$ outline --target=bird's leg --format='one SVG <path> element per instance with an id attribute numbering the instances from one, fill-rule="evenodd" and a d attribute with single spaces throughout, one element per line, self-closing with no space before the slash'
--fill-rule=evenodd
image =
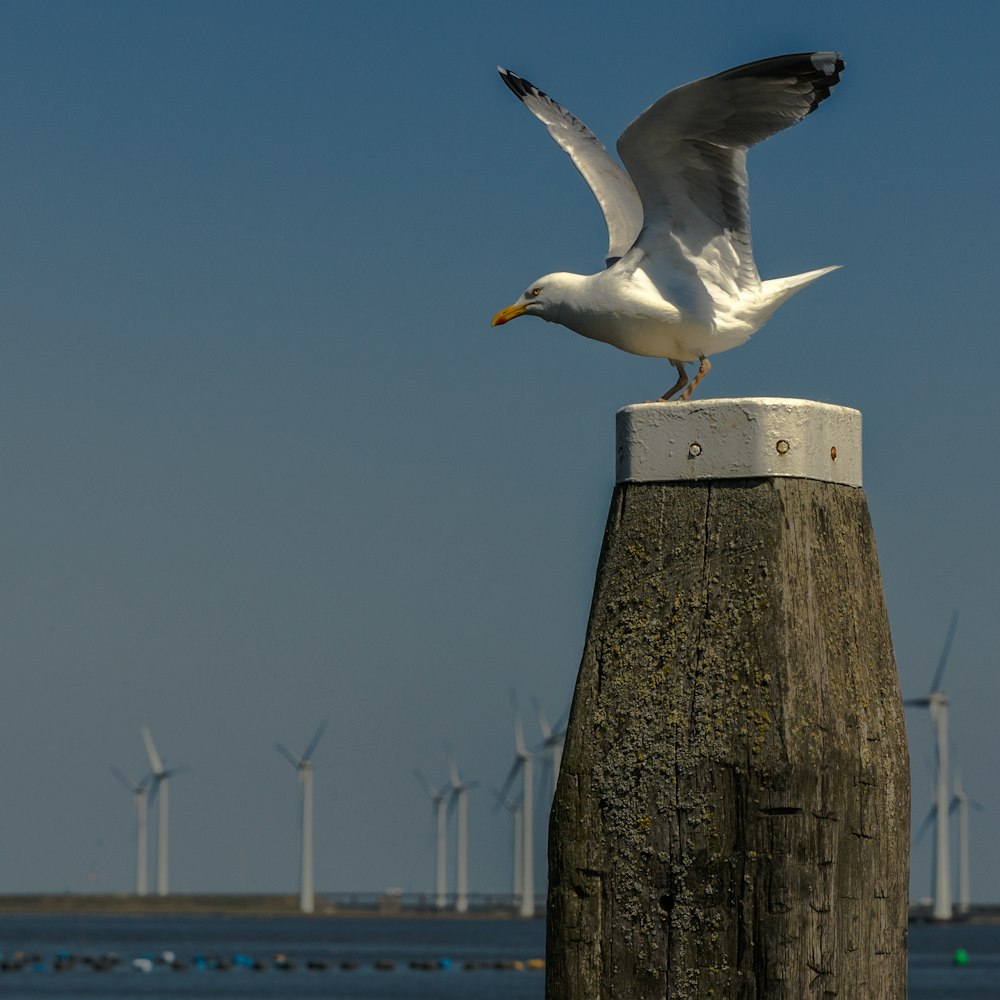
<path id="1" fill-rule="evenodd" d="M 676 360 L 668 359 L 678 372 L 678 379 L 676 383 L 660 397 L 660 401 L 668 401 L 675 393 L 684 388 L 688 382 L 688 378 L 683 364 Z"/>
<path id="2" fill-rule="evenodd" d="M 694 390 L 711 369 L 711 365 L 706 356 L 700 353 L 699 357 L 700 365 L 697 373 L 684 392 L 678 399 L 678 401 L 689 401 Z"/>

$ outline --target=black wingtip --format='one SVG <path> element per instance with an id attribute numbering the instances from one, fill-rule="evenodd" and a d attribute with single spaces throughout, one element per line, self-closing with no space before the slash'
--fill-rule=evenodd
<path id="1" fill-rule="evenodd" d="M 715 75 L 719 77 L 759 77 L 792 78 L 809 89 L 809 109 L 804 113 L 809 114 L 828 98 L 840 80 L 845 64 L 842 53 L 815 51 L 781 55 L 744 64 Z"/>
<path id="2" fill-rule="evenodd" d="M 804 74 L 799 78 L 812 84 L 813 90 L 812 99 L 808 113 L 812 113 L 821 103 L 829 97 L 833 89 L 840 81 L 840 76 L 845 68 L 845 62 L 841 53 L 812 53 L 810 60 L 816 71 L 811 74 Z"/>
<path id="3" fill-rule="evenodd" d="M 522 101 L 528 96 L 547 97 L 545 94 L 527 80 L 498 65 L 498 72 L 502 80 L 513 93 Z"/>

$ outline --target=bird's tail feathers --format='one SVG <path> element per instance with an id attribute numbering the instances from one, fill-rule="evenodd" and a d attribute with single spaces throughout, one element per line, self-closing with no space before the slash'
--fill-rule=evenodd
<path id="1" fill-rule="evenodd" d="M 787 277 L 766 280 L 761 283 L 761 299 L 766 302 L 766 308 L 765 319 L 794 294 L 826 274 L 839 269 L 843 265 L 835 265 Z"/>

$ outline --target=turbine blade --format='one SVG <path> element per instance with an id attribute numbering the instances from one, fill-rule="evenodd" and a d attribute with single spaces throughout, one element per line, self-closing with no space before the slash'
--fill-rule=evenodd
<path id="1" fill-rule="evenodd" d="M 163 761 L 158 754 L 149 729 L 146 724 L 141 724 L 140 729 L 141 733 L 154 774 L 160 775 L 164 769 Z"/>
<path id="2" fill-rule="evenodd" d="M 520 807 L 523 796 L 523 792 L 519 792 L 515 798 L 511 799 L 501 795 L 499 790 L 493 788 L 491 791 L 495 801 L 493 812 L 495 812 L 502 806 L 511 812 Z"/>
<path id="3" fill-rule="evenodd" d="M 313 737 L 302 756 L 302 761 L 307 763 L 310 759 L 328 725 L 328 720 L 324 720 L 320 724 Z"/>
<path id="4" fill-rule="evenodd" d="M 552 738 L 552 730 L 544 713 L 541 708 L 537 698 L 532 697 L 532 703 L 544 741 L 546 743 Z"/>
<path id="5" fill-rule="evenodd" d="M 276 742 L 274 745 L 275 750 L 284 757 L 297 769 L 299 768 L 301 761 L 282 744 Z"/>
<path id="6" fill-rule="evenodd" d="M 936 805 L 932 805 L 927 815 L 918 830 L 914 840 L 914 845 L 918 845 L 926 832 L 930 827 L 934 821 L 936 814 Z"/>
<path id="7" fill-rule="evenodd" d="M 118 768 L 111 766 L 111 773 L 127 788 L 134 794 L 140 791 L 141 787 L 130 779 L 122 772 Z"/>
<path id="8" fill-rule="evenodd" d="M 932 685 L 930 690 L 932 694 L 939 690 L 957 628 L 959 616 L 959 612 L 956 609 L 952 614 L 944 645 L 941 653 Z"/>
<path id="9" fill-rule="evenodd" d="M 435 803 L 438 801 L 441 795 L 430 783 L 424 774 L 418 770 L 414 770 L 414 774 L 425 790 L 429 798 Z"/>
<path id="10" fill-rule="evenodd" d="M 505 800 L 507 792 L 514 781 L 518 772 L 523 766 L 523 759 L 517 756 L 500 790 L 497 794 L 498 803 Z M 495 812 L 498 806 L 493 808 Z"/>

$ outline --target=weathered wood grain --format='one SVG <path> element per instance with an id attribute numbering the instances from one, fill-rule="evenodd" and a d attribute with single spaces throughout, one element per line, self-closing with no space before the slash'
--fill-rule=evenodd
<path id="1" fill-rule="evenodd" d="M 800 1000 L 817 997 L 857 1000 L 904 1000 L 906 993 L 906 923 L 909 822 L 909 780 L 902 707 L 874 542 L 864 494 L 860 489 L 803 479 L 753 480 L 620 485 L 613 497 L 551 820 L 547 1000 L 738 998 L 742 1000 Z"/>

